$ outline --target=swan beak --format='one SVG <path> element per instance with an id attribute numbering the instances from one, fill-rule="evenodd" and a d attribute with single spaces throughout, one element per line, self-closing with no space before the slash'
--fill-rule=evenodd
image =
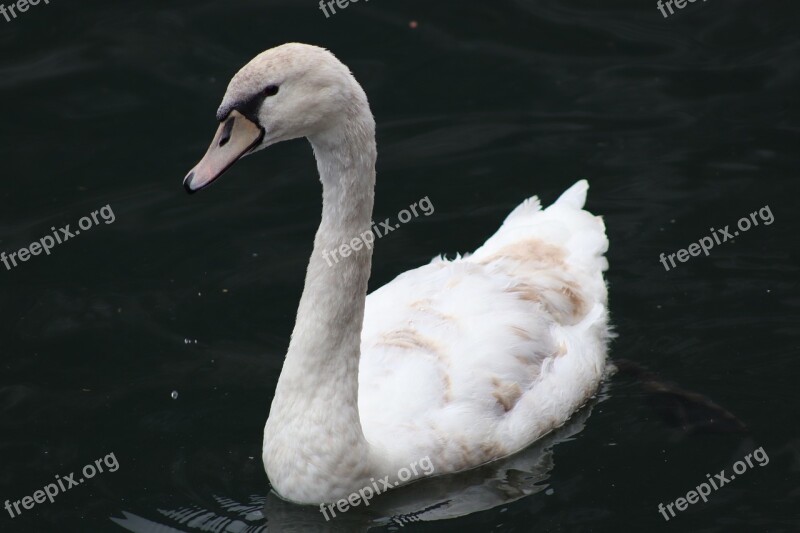
<path id="1" fill-rule="evenodd" d="M 220 176 L 238 160 L 248 153 L 260 143 L 264 136 L 264 130 L 239 112 L 234 110 L 220 125 L 208 150 L 203 158 L 189 173 L 184 179 L 183 184 L 188 193 L 193 193 L 208 186 Z"/>

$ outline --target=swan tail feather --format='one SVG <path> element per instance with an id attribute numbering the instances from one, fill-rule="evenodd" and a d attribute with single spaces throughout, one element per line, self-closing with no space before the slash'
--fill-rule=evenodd
<path id="1" fill-rule="evenodd" d="M 524 218 L 540 211 L 541 211 L 541 203 L 537 195 L 527 199 L 517 206 L 505 219 L 504 224 L 513 223 L 514 220 Z"/>
<path id="2" fill-rule="evenodd" d="M 560 248 L 564 252 L 566 262 L 572 267 L 599 277 L 609 267 L 604 255 L 608 248 L 608 242 L 602 217 L 594 215 L 583 209 L 586 201 L 589 185 L 586 180 L 579 180 L 562 194 L 555 202 L 543 210 L 537 197 L 532 197 L 515 208 L 506 219 L 499 230 L 469 257 L 475 262 L 502 254 L 516 244 L 536 240 Z"/>
<path id="3" fill-rule="evenodd" d="M 589 187 L 587 180 L 581 179 L 564 192 L 554 204 L 568 206 L 577 209 L 583 209 L 585 204 Z"/>

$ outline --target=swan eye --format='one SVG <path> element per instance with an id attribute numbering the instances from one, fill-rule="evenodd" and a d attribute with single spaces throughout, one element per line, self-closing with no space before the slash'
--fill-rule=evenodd
<path id="1" fill-rule="evenodd" d="M 278 93 L 279 89 L 279 86 L 275 85 L 269 85 L 264 89 L 263 94 L 267 97 L 273 96 Z"/>

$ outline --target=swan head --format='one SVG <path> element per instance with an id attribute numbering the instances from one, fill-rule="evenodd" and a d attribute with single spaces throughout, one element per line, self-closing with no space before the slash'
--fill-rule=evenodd
<path id="1" fill-rule="evenodd" d="M 346 66 L 327 50 L 307 44 L 289 43 L 263 52 L 242 68 L 231 80 L 216 116 L 219 126 L 206 154 L 184 179 L 184 186 L 188 192 L 192 193 L 208 186 L 241 158 L 278 142 L 302 137 L 324 139 L 339 129 L 348 114 L 367 107 L 365 94 Z"/>

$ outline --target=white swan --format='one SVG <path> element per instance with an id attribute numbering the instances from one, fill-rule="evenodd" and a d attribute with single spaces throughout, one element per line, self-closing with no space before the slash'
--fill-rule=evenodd
<path id="1" fill-rule="evenodd" d="M 306 137 L 313 147 L 323 188 L 323 208 L 294 329 L 264 432 L 263 461 L 273 488 L 286 500 L 308 504 L 335 502 L 368 487 L 382 490 L 426 475 L 421 461 L 428 459 L 437 475 L 469 469 L 519 451 L 563 423 L 594 394 L 604 374 L 608 331 L 605 281 L 607 240 L 602 219 L 583 210 L 588 184 L 580 180 L 544 211 L 534 196 L 515 209 L 494 236 L 471 255 L 451 260 L 437 258 L 427 265 L 405 273 L 367 297 L 372 251 L 367 246 L 331 266 L 322 253 L 338 248 L 371 228 L 376 154 L 373 119 L 365 93 L 347 68 L 328 51 L 314 46 L 292 43 L 263 52 L 237 73 L 231 81 L 217 115 L 221 125 L 205 156 L 183 181 L 190 193 L 209 185 L 240 157 L 287 139 Z"/>

